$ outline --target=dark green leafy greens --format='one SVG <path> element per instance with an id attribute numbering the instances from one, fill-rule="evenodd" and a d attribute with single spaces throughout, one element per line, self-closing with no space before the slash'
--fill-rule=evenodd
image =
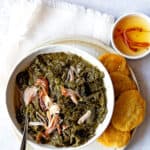
<path id="1" fill-rule="evenodd" d="M 61 118 L 61 122 L 59 122 L 61 130 L 60 134 L 57 129 L 47 136 L 43 135 L 46 129 L 41 125 L 33 126 L 29 126 L 29 134 L 38 142 L 43 143 L 48 143 L 52 145 L 60 147 L 69 146 L 78 146 L 86 142 L 95 135 L 95 130 L 99 123 L 102 123 L 107 113 L 105 93 L 105 89 L 103 81 L 104 74 L 98 70 L 98 69 L 82 59 L 82 58 L 72 54 L 58 53 L 54 53 L 50 54 L 46 54 L 38 55 L 26 69 L 18 74 L 16 78 L 16 84 L 22 94 L 26 88 L 34 86 L 36 80 L 42 77 L 48 81 L 48 96 L 52 98 L 54 103 L 58 104 L 60 110 L 59 117 Z M 25 107 L 21 104 L 16 110 L 16 117 L 22 128 L 24 124 L 24 113 L 27 112 L 29 117 L 29 121 L 35 122 L 39 122 L 39 120 L 42 122 L 47 123 L 47 116 L 46 112 L 40 106 L 39 97 L 35 96 L 33 100 Z M 71 97 L 63 95 L 61 89 L 63 87 L 69 89 L 77 93 L 76 99 L 78 100 L 76 105 L 71 99 Z M 78 120 L 90 109 L 91 114 L 82 124 L 78 124 Z M 43 119 L 40 120 L 36 113 L 41 115 Z"/>

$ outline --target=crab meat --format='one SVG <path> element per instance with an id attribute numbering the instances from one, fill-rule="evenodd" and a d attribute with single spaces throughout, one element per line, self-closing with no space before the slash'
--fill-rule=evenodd
<path id="1" fill-rule="evenodd" d="M 60 107 L 55 103 L 51 105 L 49 109 L 51 115 L 58 114 L 60 113 Z"/>
<path id="2" fill-rule="evenodd" d="M 48 124 L 48 128 L 52 127 L 56 121 L 55 121 L 57 117 L 55 117 L 59 115 L 50 116 L 52 115 L 50 115 L 49 119 L 50 119 Z"/>
<path id="3" fill-rule="evenodd" d="M 81 117 L 78 121 L 78 123 L 79 125 L 85 122 L 91 115 L 91 111 L 89 110 L 82 116 Z"/>
<path id="4" fill-rule="evenodd" d="M 57 125 L 59 124 L 60 118 L 58 115 L 54 115 L 48 119 L 51 119 L 49 120 L 49 124 L 47 128 L 46 129 L 45 133 L 46 135 L 50 134 L 55 130 L 57 129 Z"/>
<path id="5" fill-rule="evenodd" d="M 50 134 L 55 130 L 57 129 L 58 133 L 61 134 L 61 130 L 62 131 L 60 127 L 60 122 L 61 120 L 58 114 L 52 114 L 54 115 L 50 114 L 50 111 L 47 111 L 48 124 L 49 125 L 45 127 L 46 129 L 45 133 L 46 135 Z"/>
<path id="6" fill-rule="evenodd" d="M 53 102 L 52 101 L 54 100 L 47 95 L 43 97 L 43 101 L 44 101 L 46 107 L 49 108 L 50 108 Z"/>
<path id="7" fill-rule="evenodd" d="M 61 87 L 61 94 L 66 97 L 70 97 L 73 103 L 75 103 L 77 106 L 78 103 L 77 98 L 80 98 L 80 96 L 77 92 L 72 90 L 73 89 L 67 89 L 63 87 Z"/>
<path id="8" fill-rule="evenodd" d="M 52 103 L 53 99 L 48 96 L 47 93 L 45 93 L 42 89 L 39 93 L 39 97 L 40 101 L 39 99 L 40 105 L 40 107 L 43 109 L 41 110 L 47 111 L 45 110 L 50 109 L 48 108 L 52 105 L 53 101 Z"/>
<path id="9" fill-rule="evenodd" d="M 37 94 L 38 88 L 33 86 L 31 87 L 27 87 L 24 92 L 23 97 L 24 101 L 26 106 L 30 103 Z"/>
<path id="10" fill-rule="evenodd" d="M 39 121 L 45 123 L 43 124 L 47 124 L 47 120 L 46 119 L 43 115 L 38 112 L 36 112 L 36 117 L 38 120 Z"/>
<path id="11" fill-rule="evenodd" d="M 48 81 L 44 78 L 38 78 L 35 83 L 35 86 L 39 86 L 46 90 L 47 92 L 48 90 Z"/>
<path id="12" fill-rule="evenodd" d="M 33 121 L 29 122 L 29 126 L 44 126 L 44 123 L 42 122 L 31 122 Z"/>
<path id="13" fill-rule="evenodd" d="M 61 130 L 60 124 L 56 124 L 58 125 L 56 126 L 59 136 L 62 132 L 62 128 Z"/>
<path id="14" fill-rule="evenodd" d="M 68 72 L 67 80 L 68 79 L 70 81 L 74 81 L 74 76 L 76 73 L 76 71 L 74 67 L 72 66 L 71 66 Z"/>
<path id="15" fill-rule="evenodd" d="M 70 127 L 66 125 L 62 125 L 62 131 L 66 130 L 66 129 Z"/>
<path id="16" fill-rule="evenodd" d="M 60 122 L 61 120 L 58 114 L 60 113 L 60 107 L 55 103 L 53 103 L 53 99 L 48 96 L 48 82 L 47 80 L 43 78 L 40 78 L 36 80 L 35 85 L 35 86 L 39 86 L 40 88 L 38 95 L 39 97 L 39 102 L 40 106 L 42 109 L 42 110 L 46 111 L 46 115 L 47 115 L 48 122 L 44 120 L 42 116 L 38 114 L 36 114 L 38 119 L 42 121 L 42 123 L 40 122 L 30 122 L 30 125 L 34 126 L 39 125 L 43 125 L 45 129 L 45 132 L 43 133 L 39 133 L 38 137 L 37 135 L 37 140 L 38 142 L 40 138 L 44 136 L 47 137 L 47 135 L 51 134 L 53 131 L 57 129 L 58 133 L 61 134 Z"/>
<path id="17" fill-rule="evenodd" d="M 39 143 L 40 143 L 41 139 L 42 138 L 47 139 L 48 138 L 46 134 L 42 132 L 39 132 L 36 137 L 36 142 Z"/>

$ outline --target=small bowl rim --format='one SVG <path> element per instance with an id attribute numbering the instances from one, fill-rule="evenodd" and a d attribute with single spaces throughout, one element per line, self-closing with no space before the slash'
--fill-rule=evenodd
<path id="1" fill-rule="evenodd" d="M 139 12 L 128 12 L 130 13 L 126 13 L 120 16 L 115 22 L 112 26 L 111 29 L 111 39 L 110 37 L 111 41 L 111 44 L 113 48 L 116 52 L 124 57 L 130 59 L 134 59 L 132 60 L 136 59 L 140 59 L 146 56 L 150 53 L 150 47 L 148 50 L 141 54 L 136 56 L 132 56 L 124 53 L 116 47 L 116 45 L 114 41 L 113 34 L 114 36 L 114 30 L 117 24 L 123 19 L 128 16 L 137 16 L 141 17 L 145 19 L 150 23 L 150 17 L 147 15 L 143 13 Z"/>
<path id="2" fill-rule="evenodd" d="M 12 118 L 8 109 L 8 93 L 9 85 L 13 75 L 18 67 L 19 67 L 21 63 L 22 63 L 29 57 L 33 55 L 42 54 L 44 54 L 48 52 L 40 52 L 43 50 L 58 47 L 58 50 L 60 47 L 60 51 L 61 53 L 63 48 L 65 50 L 64 52 L 68 52 L 80 56 L 79 53 L 79 51 L 83 53 L 81 54 L 86 54 L 86 56 L 89 55 L 89 57 L 93 58 L 92 60 L 86 60 L 84 55 L 80 57 L 93 65 L 92 62 L 93 59 L 95 62 L 98 61 L 95 57 L 81 49 L 82 48 L 77 48 L 75 47 L 57 44 L 54 45 L 51 45 L 45 46 L 38 48 L 37 48 L 33 51 L 29 53 L 18 61 L 14 66 L 11 71 L 9 75 L 9 78 L 7 82 L 6 93 L 6 98 L 5 103 L 7 111 L 7 114 L 12 125 L 12 126 L 16 132 L 19 137 L 22 137 L 22 133 L 20 131 L 14 123 L 13 118 Z M 41 149 L 41 148 L 46 150 L 51 149 L 57 149 L 70 150 L 82 149 L 82 148 L 87 146 L 97 139 L 98 137 L 99 136 L 95 134 L 94 136 L 85 143 L 76 147 L 62 147 L 58 148 L 55 146 L 50 145 L 51 147 L 48 146 L 48 144 L 44 145 L 40 144 L 38 144 L 34 141 L 33 140 L 29 140 L 26 142 L 33 147 L 36 148 Z M 111 106 L 108 108 L 111 108 L 107 113 L 106 117 L 107 117 L 107 121 L 106 119 L 105 117 L 104 121 L 106 120 L 106 124 L 104 127 L 102 134 L 108 126 L 111 120 L 114 109 L 114 90 L 113 86 L 112 81 L 108 72 L 104 66 L 100 61 L 99 64 L 100 62 L 99 66 L 95 65 L 96 66 L 99 68 L 102 65 L 105 72 L 105 73 L 107 72 L 106 76 L 109 77 L 109 78 L 111 85 L 110 85 L 112 97 Z M 67 49 L 66 51 L 64 48 L 68 48 Z M 78 52 L 73 52 L 75 50 Z M 52 53 L 53 52 L 49 52 L 48 53 Z M 97 126 L 96 130 L 98 128 Z M 108 115 L 108 118 L 107 116 Z M 95 132 L 96 134 L 96 131 Z"/>

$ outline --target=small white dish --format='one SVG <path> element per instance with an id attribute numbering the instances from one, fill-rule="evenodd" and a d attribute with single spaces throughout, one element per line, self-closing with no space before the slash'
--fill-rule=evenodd
<path id="1" fill-rule="evenodd" d="M 116 45 L 114 41 L 114 31 L 118 23 L 124 19 L 125 18 L 129 16 L 137 16 L 142 18 L 146 20 L 150 25 L 150 18 L 146 15 L 142 13 L 134 12 L 132 13 L 127 13 L 119 17 L 115 22 L 112 27 L 111 32 L 111 42 L 112 46 L 116 52 L 126 58 L 131 59 L 138 59 L 142 58 L 146 56 L 150 53 L 150 48 L 149 48 L 144 52 L 138 55 L 133 55 L 135 56 L 129 55 L 124 53 L 116 47 Z"/>
<path id="2" fill-rule="evenodd" d="M 104 79 L 104 83 L 106 90 L 107 106 L 107 111 L 108 111 L 104 120 L 97 128 L 95 134 L 95 136 L 93 137 L 88 141 L 84 144 L 80 146 L 76 147 L 68 147 L 60 148 L 49 145 L 46 145 L 38 144 L 34 141 L 32 140 L 28 140 L 29 145 L 34 148 L 37 149 L 49 150 L 50 149 L 57 149 L 66 150 L 70 149 L 75 150 L 81 148 L 81 149 L 96 140 L 105 130 L 109 124 L 113 113 L 114 105 L 114 92 L 112 82 L 109 75 L 107 71 L 100 61 L 99 61 L 95 58 L 89 54 L 80 49 L 69 46 L 59 45 L 51 45 L 53 46 L 48 46 L 36 49 L 35 51 L 27 56 L 17 64 L 16 65 L 13 69 L 10 76 L 7 86 L 6 93 L 6 105 L 9 117 L 11 121 L 12 125 L 16 132 L 19 137 L 22 137 L 20 126 L 17 121 L 16 118 L 14 105 L 15 97 L 14 99 L 15 92 L 15 88 L 16 82 L 15 84 L 16 75 L 21 71 L 26 68 L 37 55 L 47 53 L 62 52 L 75 54 L 81 57 L 88 62 L 99 69 L 104 72 L 105 76 Z"/>

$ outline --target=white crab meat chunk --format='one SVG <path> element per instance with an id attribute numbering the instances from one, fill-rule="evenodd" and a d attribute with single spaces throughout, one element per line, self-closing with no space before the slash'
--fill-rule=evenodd
<path id="1" fill-rule="evenodd" d="M 34 86 L 30 87 L 27 87 L 24 92 L 23 97 L 24 101 L 26 106 L 30 103 L 37 94 L 38 88 Z"/>
<path id="2" fill-rule="evenodd" d="M 46 108 L 47 108 L 51 107 L 53 99 L 52 101 L 52 97 L 51 99 L 48 95 L 45 95 L 43 98 L 43 100 L 45 104 Z"/>
<path id="3" fill-rule="evenodd" d="M 60 107 L 55 103 L 53 103 L 49 109 L 51 115 L 58 114 L 60 113 Z"/>
<path id="4" fill-rule="evenodd" d="M 89 109 L 83 116 L 82 115 L 78 121 L 78 123 L 79 125 L 85 122 L 91 115 L 91 111 Z"/>
<path id="5" fill-rule="evenodd" d="M 31 122 L 33 121 L 29 122 L 29 126 L 44 126 L 44 123 L 42 122 Z"/>

